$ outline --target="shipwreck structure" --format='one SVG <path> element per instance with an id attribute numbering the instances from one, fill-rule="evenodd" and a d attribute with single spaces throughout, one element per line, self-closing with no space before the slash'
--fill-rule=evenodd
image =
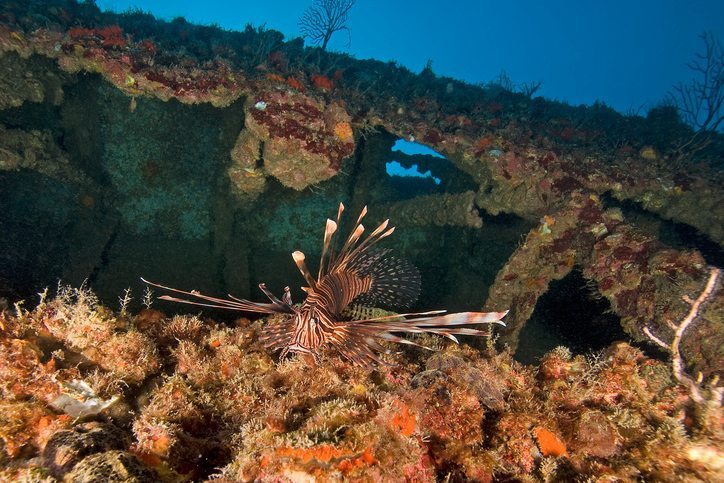
<path id="1" fill-rule="evenodd" d="M 653 108 L 646 117 L 623 116 L 603 105 L 575 107 L 510 91 L 501 85 L 474 86 L 436 75 L 428 69 L 417 75 L 392 63 L 354 60 L 348 56 L 305 47 L 297 40 L 285 41 L 279 33 L 256 28 L 237 33 L 192 25 L 181 19 L 162 23 L 143 13 L 117 15 L 99 12 L 91 3 L 33 2 L 9 3 L 0 17 L 0 221 L 0 294 L 9 300 L 27 296 L 60 278 L 78 286 L 86 278 L 102 296 L 112 300 L 142 274 L 185 287 L 191 270 L 195 288 L 247 296 L 257 281 L 286 286 L 294 280 L 285 257 L 293 248 L 314 254 L 319 234 L 313 229 L 341 200 L 354 208 L 370 203 L 405 228 L 398 242 L 423 273 L 423 305 L 512 310 L 499 341 L 514 349 L 539 300 L 553 282 L 578 272 L 593 296 L 603 298 L 625 332 L 635 340 L 646 340 L 645 327 L 665 338 L 674 336 L 666 321 L 681 320 L 690 306 L 681 298 L 701 292 L 711 264 L 721 263 L 724 240 L 724 201 L 721 136 L 713 134 L 704 149 L 686 151 L 695 132 L 679 121 L 673 108 Z M 706 375 L 722 365 L 722 291 L 716 291 L 681 344 L 687 360 Z M 389 176 L 384 167 L 392 160 L 431 171 L 440 181 Z M 445 157 L 410 156 L 390 150 L 398 139 L 422 143 Z"/>

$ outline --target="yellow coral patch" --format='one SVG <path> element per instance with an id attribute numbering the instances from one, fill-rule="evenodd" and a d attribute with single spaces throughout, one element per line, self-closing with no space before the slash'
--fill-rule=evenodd
<path id="1" fill-rule="evenodd" d="M 351 125 L 347 122 L 341 122 L 336 124 L 334 130 L 335 134 L 341 141 L 346 142 L 352 142 L 354 138 L 353 135 L 353 131 Z"/>
<path id="2" fill-rule="evenodd" d="M 646 146 L 640 150 L 640 155 L 643 159 L 650 160 L 655 160 L 659 157 L 655 149 L 651 146 Z"/>

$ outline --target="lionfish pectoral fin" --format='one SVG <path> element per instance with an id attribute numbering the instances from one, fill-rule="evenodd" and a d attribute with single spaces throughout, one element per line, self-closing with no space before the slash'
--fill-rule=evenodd
<path id="1" fill-rule="evenodd" d="M 419 344 L 408 339 L 403 338 L 386 332 L 381 332 L 378 337 L 388 341 L 401 344 L 408 345 L 432 351 L 435 350 L 426 346 Z"/>
<path id="2" fill-rule="evenodd" d="M 143 278 L 140 279 L 145 283 L 158 288 L 190 297 L 191 299 L 177 297 L 166 295 L 159 297 L 159 299 L 192 305 L 231 310 L 245 311 L 270 314 L 282 312 L 285 313 L 290 312 L 286 307 L 275 304 L 268 304 L 252 302 L 244 299 L 240 299 L 233 297 L 231 299 L 223 299 L 205 295 L 195 290 L 185 291 L 151 282 Z M 202 301 L 194 300 L 192 299 L 197 299 Z"/>
<path id="3" fill-rule="evenodd" d="M 418 327 L 445 327 L 467 325 L 492 324 L 506 325 L 501 319 L 507 315 L 508 311 L 504 312 L 464 312 L 449 314 L 428 318 L 419 319 L 419 320 L 413 319 L 409 320 L 411 322 L 415 320 Z"/>
<path id="4" fill-rule="evenodd" d="M 265 347 L 272 352 L 283 349 L 282 358 L 288 353 L 292 342 L 293 330 L 293 324 L 290 317 L 287 319 L 275 322 L 268 322 L 262 326 L 259 335 L 259 340 Z"/>
<path id="5" fill-rule="evenodd" d="M 378 366 L 388 366 L 391 364 L 378 357 L 376 353 L 389 352 L 375 340 L 376 334 L 363 328 L 353 327 L 345 323 L 336 327 L 334 335 L 328 342 L 332 348 L 336 350 L 342 357 L 353 363 L 368 369 Z"/>
<path id="6" fill-rule="evenodd" d="M 392 342 L 420 347 L 430 350 L 432 349 L 394 334 L 392 333 L 415 334 L 431 334 L 441 336 L 449 339 L 456 343 L 460 343 L 456 335 L 488 336 L 489 334 L 480 330 L 465 326 L 488 324 L 503 324 L 500 320 L 508 312 L 492 312 L 488 313 L 468 312 L 440 315 L 443 310 L 417 313 L 403 314 L 349 322 L 351 332 L 364 331 L 380 339 Z"/>

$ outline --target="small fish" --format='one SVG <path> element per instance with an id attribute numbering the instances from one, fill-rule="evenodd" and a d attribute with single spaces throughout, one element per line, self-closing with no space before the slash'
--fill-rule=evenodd
<path id="1" fill-rule="evenodd" d="M 386 220 L 362 240 L 365 229 L 361 222 L 368 210 L 364 207 L 351 232 L 337 253 L 335 249 L 337 229 L 345 206 L 340 202 L 336 220 L 327 219 L 324 233 L 322 253 L 317 278 L 313 277 L 305 262 L 305 255 L 299 251 L 292 252 L 292 257 L 308 285 L 302 288 L 308 295 L 300 306 L 293 305 L 289 287 L 285 287 L 283 297 L 279 299 L 267 289 L 264 283 L 258 285 L 272 303 L 259 303 L 233 297 L 221 298 L 204 295 L 197 291 L 184 291 L 143 280 L 147 284 L 192 298 L 190 299 L 164 295 L 159 299 L 209 307 L 269 314 L 279 313 L 288 315 L 281 322 L 264 326 L 260 338 L 265 347 L 273 352 L 281 350 L 281 359 L 291 353 L 309 357 L 319 364 L 322 351 L 331 348 L 348 361 L 367 368 L 386 364 L 378 355 L 388 352 L 379 342 L 386 341 L 427 348 L 393 333 L 412 334 L 428 333 L 443 336 L 458 343 L 457 335 L 485 336 L 489 334 L 470 326 L 495 323 L 505 325 L 501 320 L 508 312 L 468 312 L 448 314 L 444 310 L 376 316 L 359 320 L 345 320 L 344 315 L 354 311 L 354 305 L 375 307 L 379 304 L 392 308 L 407 306 L 416 300 L 420 287 L 420 276 L 414 265 L 390 255 L 390 249 L 372 249 L 378 242 L 392 234 L 395 228 Z"/>

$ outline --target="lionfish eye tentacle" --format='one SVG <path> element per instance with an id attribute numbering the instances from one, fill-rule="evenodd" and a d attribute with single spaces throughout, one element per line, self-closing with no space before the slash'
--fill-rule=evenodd
<path id="1" fill-rule="evenodd" d="M 282 299 L 285 304 L 291 308 L 293 308 L 293 303 L 291 295 L 290 287 L 285 285 L 284 290 L 284 294 L 282 298 Z"/>

